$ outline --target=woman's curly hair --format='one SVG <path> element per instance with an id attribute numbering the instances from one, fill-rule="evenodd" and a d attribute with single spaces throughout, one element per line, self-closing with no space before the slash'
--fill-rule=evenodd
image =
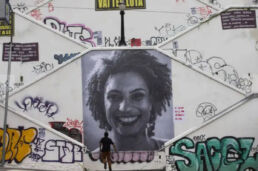
<path id="1" fill-rule="evenodd" d="M 146 50 L 117 50 L 114 54 L 111 59 L 105 58 L 101 59 L 100 63 L 93 74 L 90 76 L 87 88 L 88 94 L 87 104 L 95 120 L 99 122 L 99 128 L 111 130 L 112 128 L 107 121 L 105 112 L 104 99 L 105 86 L 109 76 L 118 73 L 130 72 L 135 72 L 141 75 L 145 81 L 149 89 L 152 102 L 152 107 L 150 119 L 149 124 L 150 122 L 152 126 L 150 131 L 149 129 L 149 135 L 152 136 L 154 135 L 153 131 L 155 127 L 155 122 L 157 115 L 161 115 L 162 111 L 166 111 L 166 105 L 170 106 L 170 101 L 172 94 L 172 89 L 170 75 L 170 70 L 167 65 L 159 62 L 156 57 L 152 55 Z"/>

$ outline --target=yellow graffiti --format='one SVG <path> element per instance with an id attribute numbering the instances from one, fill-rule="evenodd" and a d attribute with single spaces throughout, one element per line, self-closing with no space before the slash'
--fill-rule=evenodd
<path id="1" fill-rule="evenodd" d="M 37 135 L 37 129 L 33 128 L 23 129 L 14 129 L 8 128 L 7 131 L 5 145 L 6 143 L 5 150 L 5 160 L 9 162 L 15 160 L 15 162 L 19 163 L 23 161 L 23 159 L 27 157 L 31 152 L 31 147 L 30 143 L 33 142 Z M 2 160 L 2 151 L 3 145 L 2 147 L 3 141 L 3 129 L 0 128 L 0 160 Z"/>

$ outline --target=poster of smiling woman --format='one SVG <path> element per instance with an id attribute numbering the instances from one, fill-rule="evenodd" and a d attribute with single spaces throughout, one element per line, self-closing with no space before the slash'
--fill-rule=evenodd
<path id="1" fill-rule="evenodd" d="M 171 60 L 166 56 L 154 50 L 133 49 L 131 50 L 97 50 L 88 52 L 82 58 L 83 109 L 84 137 L 84 143 L 90 151 L 98 151 L 99 143 L 105 131 L 108 131 L 116 146 L 118 151 L 154 151 L 159 150 L 166 141 L 174 137 L 172 100 Z"/>

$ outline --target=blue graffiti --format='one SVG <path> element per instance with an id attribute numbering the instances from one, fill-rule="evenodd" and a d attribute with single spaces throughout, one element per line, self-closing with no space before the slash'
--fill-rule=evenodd
<path id="1" fill-rule="evenodd" d="M 61 54 L 57 55 L 59 54 L 55 54 L 54 56 L 54 60 L 55 58 L 58 62 L 58 64 L 61 64 L 66 61 L 74 57 L 79 54 L 81 53 L 79 52 L 77 53 L 70 53 L 72 54 L 65 53 L 65 55 Z"/>

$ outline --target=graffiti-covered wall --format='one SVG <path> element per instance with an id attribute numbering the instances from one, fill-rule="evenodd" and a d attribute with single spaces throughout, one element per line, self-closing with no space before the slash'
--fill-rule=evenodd
<path id="1" fill-rule="evenodd" d="M 203 126 L 202 128 L 194 130 L 187 135 L 181 136 L 177 139 L 168 143 L 166 148 L 167 166 L 167 170 L 247 170 L 245 169 L 255 170 L 258 168 L 257 149 L 257 137 L 253 131 L 257 124 L 256 116 L 257 108 L 254 104 L 257 103 L 257 97 L 250 97 L 250 96 L 244 100 L 241 105 L 232 109 L 230 113 L 225 113 L 222 117 Z M 226 126 L 224 125 L 230 125 L 230 127 Z M 242 124 L 247 123 L 249 124 Z"/>
<path id="2" fill-rule="evenodd" d="M 15 19 L 14 26 L 15 27 L 12 48 L 13 46 L 12 54 L 11 77 L 9 87 L 9 92 L 12 93 L 18 90 L 22 87 L 39 79 L 50 72 L 58 68 L 62 64 L 66 61 L 74 57 L 84 50 L 85 46 L 79 43 L 77 43 L 45 27 L 36 21 L 32 21 L 28 18 L 19 13 L 15 13 L 14 18 Z M 9 47 L 10 37 L 4 37 L 0 38 L 0 54 L 2 54 L 0 66 L 0 99 L 2 102 L 5 94 L 5 85 L 7 69 L 8 58 L 10 53 L 10 45 Z M 68 45 L 69 51 L 67 48 Z"/>
<path id="3" fill-rule="evenodd" d="M 55 0 L 49 1 L 45 0 L 33 0 L 26 2 L 18 0 L 13 0 L 12 3 L 16 10 L 18 10 L 28 15 L 52 28 L 77 40 L 91 47 L 97 46 L 106 47 L 113 47 L 118 45 L 120 38 L 120 16 L 118 10 L 100 11 L 95 11 L 96 1 L 77 0 L 71 4 L 69 0 Z M 125 19 L 125 23 L 126 41 L 128 45 L 137 46 L 151 46 L 156 45 L 164 41 L 168 38 L 173 36 L 189 27 L 198 23 L 216 11 L 216 9 L 211 8 L 208 4 L 197 1 L 173 0 L 162 0 L 158 2 L 154 0 L 147 0 L 145 9 L 134 9 L 126 10 Z M 128 0 L 125 5 L 138 7 L 142 1 L 136 1 Z M 104 7 L 110 1 L 99 1 Z M 36 7 L 31 9 L 31 5 Z"/>
<path id="4" fill-rule="evenodd" d="M 83 149 L 80 144 L 73 140 L 68 137 L 61 134 L 57 131 L 52 130 L 44 124 L 38 123 L 34 120 L 27 116 L 23 116 L 13 110 L 9 110 L 8 115 L 8 126 L 6 131 L 5 146 L 6 156 L 5 154 L 6 167 L 15 168 L 39 169 L 40 168 L 47 170 L 70 170 L 72 169 L 79 170 L 82 168 L 78 163 L 83 162 Z M 3 144 L 3 140 L 4 130 L 1 124 L 0 133 L 1 144 L 0 149 L 2 155 Z M 1 113 L 4 113 L 4 107 L 0 106 Z M 1 120 L 3 120 L 3 115 L 1 115 Z"/>

